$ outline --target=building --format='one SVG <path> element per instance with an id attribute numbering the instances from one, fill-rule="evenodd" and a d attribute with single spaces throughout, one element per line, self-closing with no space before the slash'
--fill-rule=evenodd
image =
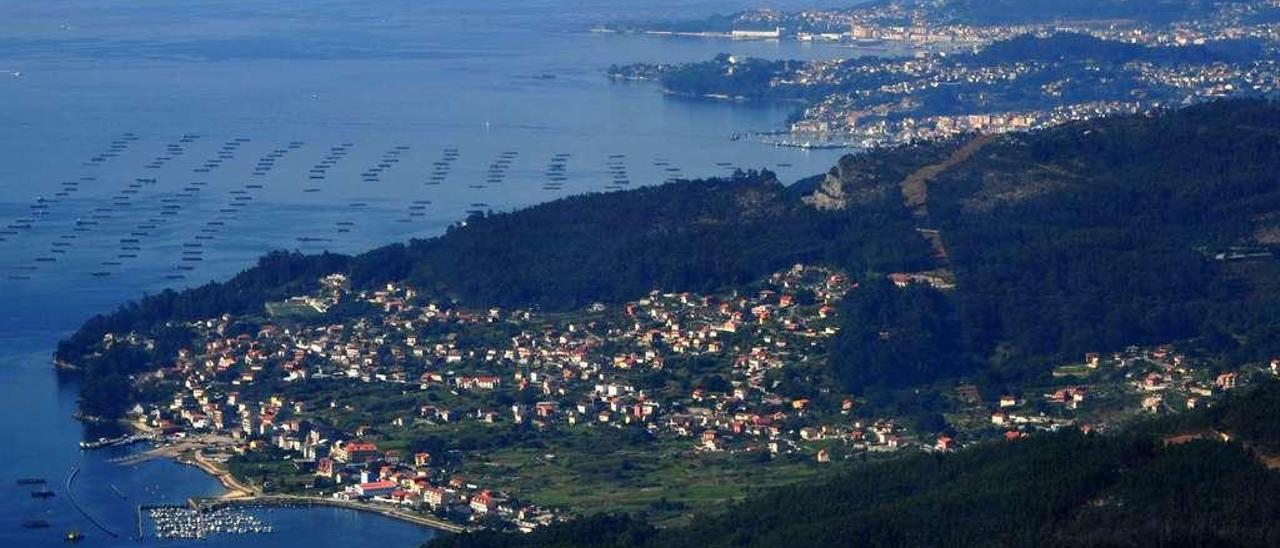
<path id="1" fill-rule="evenodd" d="M 376 444 L 369 442 L 360 442 L 352 441 L 335 446 L 332 455 L 335 461 L 346 463 L 365 463 L 378 458 L 379 452 Z"/>
<path id="2" fill-rule="evenodd" d="M 497 505 L 492 493 L 488 490 L 484 490 L 472 497 L 469 505 L 474 512 L 481 515 L 488 514 L 494 511 Z"/>
<path id="3" fill-rule="evenodd" d="M 773 40 L 780 39 L 783 30 L 779 27 L 776 27 L 772 30 L 757 30 L 737 29 L 731 30 L 731 37 L 735 39 Z"/>
<path id="4" fill-rule="evenodd" d="M 1220 375 L 1216 378 L 1215 385 L 1224 390 L 1230 390 L 1236 388 L 1237 384 L 1237 374 L 1233 372 L 1228 372 Z"/>
<path id="5" fill-rule="evenodd" d="M 441 488 L 433 486 L 423 488 L 422 493 L 423 501 L 433 509 L 443 507 L 448 500 L 448 492 Z"/>
<path id="6" fill-rule="evenodd" d="M 362 498 L 385 497 L 390 496 L 398 487 L 397 483 L 390 481 L 375 481 L 377 482 L 360 483 L 349 489 L 354 496 Z"/>

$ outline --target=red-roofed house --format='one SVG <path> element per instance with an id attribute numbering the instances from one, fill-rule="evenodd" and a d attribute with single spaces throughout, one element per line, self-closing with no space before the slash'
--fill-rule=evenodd
<path id="1" fill-rule="evenodd" d="M 379 456 L 379 451 L 376 444 L 369 442 L 364 442 L 352 441 L 336 446 L 333 451 L 332 457 L 339 462 L 350 463 L 362 463 L 371 461 Z"/>
<path id="2" fill-rule="evenodd" d="M 398 488 L 398 483 L 391 481 L 378 481 L 376 482 L 362 483 L 352 487 L 351 492 L 356 496 L 364 498 L 379 497 L 385 497 L 389 495 Z"/>
<path id="3" fill-rule="evenodd" d="M 470 506 L 475 513 L 479 514 L 488 514 L 496 509 L 497 504 L 489 490 L 484 490 L 472 497 L 470 502 Z"/>

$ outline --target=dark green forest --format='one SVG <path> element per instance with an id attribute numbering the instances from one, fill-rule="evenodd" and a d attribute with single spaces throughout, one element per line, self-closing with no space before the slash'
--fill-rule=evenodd
<path id="1" fill-rule="evenodd" d="M 707 508 L 689 525 L 666 529 L 653 528 L 642 516 L 593 516 L 538 530 L 528 535 L 482 532 L 442 537 L 429 544 L 430 548 L 617 547 L 946 546 L 1274 546 L 1280 543 L 1280 473 L 1267 469 L 1251 447 L 1263 444 L 1251 435 L 1256 431 L 1274 433 L 1280 423 L 1280 383 L 1269 382 L 1227 401 L 1222 411 L 1212 410 L 1183 419 L 1234 433 L 1237 440 L 1227 443 L 1208 438 L 1170 445 L 1160 435 L 1147 433 L 1083 434 L 1073 430 L 1008 442 L 992 442 L 945 455 L 928 454 L 876 463 L 851 463 L 822 482 L 783 488 L 756 496 L 728 508 Z M 1232 422 L 1240 411 L 1251 413 L 1246 421 Z M 1160 427 L 1171 432 L 1182 432 L 1167 424 Z"/>
<path id="2" fill-rule="evenodd" d="M 1078 359 L 1083 352 L 1193 339 L 1208 353 L 1235 364 L 1280 355 L 1280 324 L 1275 320 L 1280 298 L 1273 281 L 1280 272 L 1274 256 L 1243 261 L 1219 260 L 1218 255 L 1236 249 L 1271 251 L 1257 236 L 1277 226 L 1280 209 L 1280 108 L 1258 100 L 1190 108 L 1154 117 L 1136 116 L 1068 126 L 1030 136 L 1005 136 L 929 184 L 929 225 L 940 230 L 960 287 L 953 295 L 959 323 L 958 342 L 987 375 L 1015 378 L 1043 373 L 1049 361 Z"/>

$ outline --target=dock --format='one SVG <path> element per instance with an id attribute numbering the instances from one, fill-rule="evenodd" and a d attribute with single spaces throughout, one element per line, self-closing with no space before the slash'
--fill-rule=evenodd
<path id="1" fill-rule="evenodd" d="M 151 436 L 139 434 L 133 434 L 110 438 L 100 438 L 94 441 L 82 441 L 79 445 L 82 450 L 92 450 L 110 447 L 123 446 L 153 440 Z"/>

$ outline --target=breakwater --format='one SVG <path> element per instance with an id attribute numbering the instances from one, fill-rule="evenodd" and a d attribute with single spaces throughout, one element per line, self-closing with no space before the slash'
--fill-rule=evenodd
<path id="1" fill-rule="evenodd" d="M 87 520 L 93 525 L 104 533 L 113 538 L 117 538 L 120 536 L 89 513 L 87 511 L 79 501 L 73 490 L 73 484 L 80 471 L 80 467 L 74 467 L 66 482 L 66 488 L 67 496 L 74 508 Z"/>

